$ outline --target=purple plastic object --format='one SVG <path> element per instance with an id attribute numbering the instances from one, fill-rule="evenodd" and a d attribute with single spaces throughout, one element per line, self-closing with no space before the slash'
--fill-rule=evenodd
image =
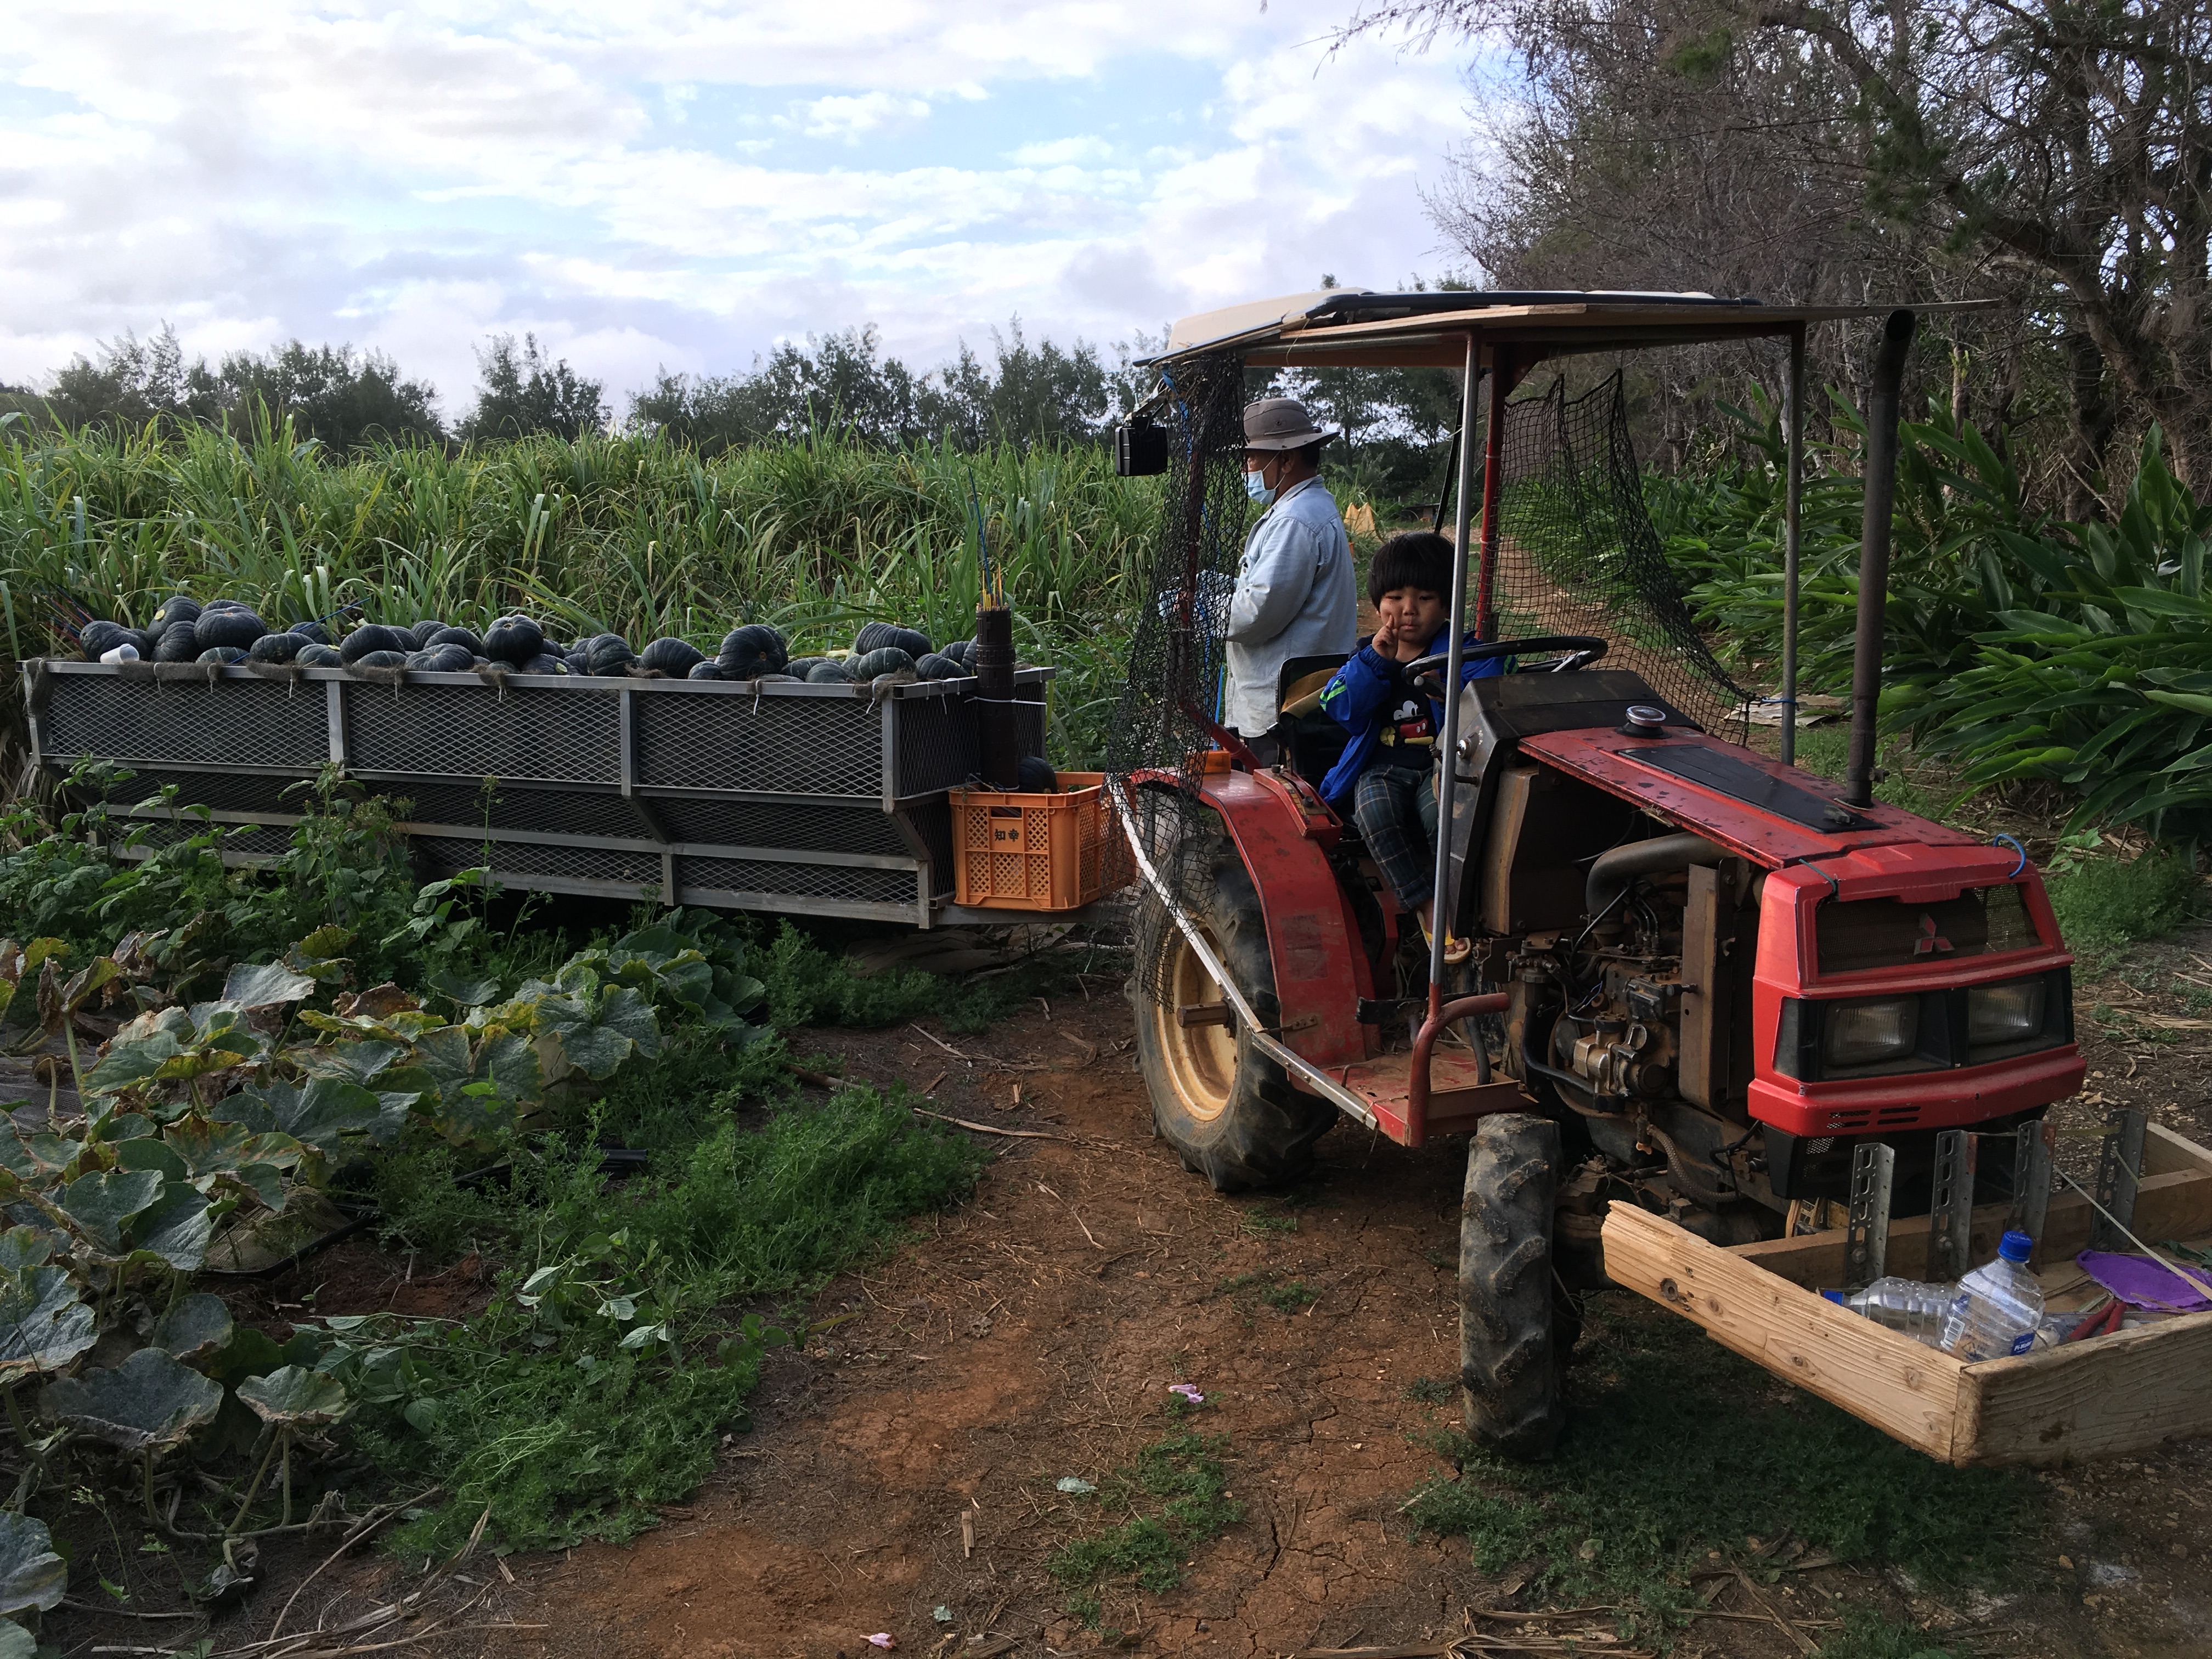
<path id="1" fill-rule="evenodd" d="M 2082 1252 L 2076 1259 L 2079 1266 L 2119 1301 L 2157 1311 L 2196 1311 L 2212 1308 L 2212 1270 L 2184 1267 L 2178 1273 L 2162 1263 L 2134 1255 L 2090 1250 Z"/>

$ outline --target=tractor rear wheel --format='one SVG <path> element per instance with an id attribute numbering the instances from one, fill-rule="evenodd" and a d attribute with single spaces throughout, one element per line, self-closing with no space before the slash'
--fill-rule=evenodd
<path id="1" fill-rule="evenodd" d="M 1334 1106 L 1292 1089 L 1280 1064 L 1261 1053 L 1158 895 L 1146 890 L 1137 927 L 1136 969 L 1129 988 L 1135 1016 L 1138 1054 L 1158 1131 L 1181 1154 L 1186 1166 L 1224 1192 L 1277 1184 L 1296 1177 L 1309 1166 L 1312 1145 L 1337 1119 Z M 1196 854 L 1209 876 L 1193 895 L 1193 921 L 1261 1022 L 1279 1018 L 1264 915 L 1255 888 L 1231 844 L 1220 839 Z"/>
<path id="2" fill-rule="evenodd" d="M 1564 1422 L 1560 1382 L 1565 1355 L 1556 1327 L 1551 1231 L 1562 1146 L 1559 1124 L 1547 1119 L 1522 1113 L 1483 1117 L 1472 1139 L 1464 1188 L 1459 1273 L 1462 1401 L 1468 1430 L 1477 1441 L 1516 1459 L 1540 1460 L 1550 1455 Z"/>

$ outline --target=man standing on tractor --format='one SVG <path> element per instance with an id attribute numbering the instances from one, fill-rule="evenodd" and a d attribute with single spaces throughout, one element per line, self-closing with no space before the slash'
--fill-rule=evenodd
<path id="1" fill-rule="evenodd" d="M 1278 722 L 1278 684 L 1283 663 L 1295 657 L 1349 653 L 1358 647 L 1357 590 L 1348 538 L 1337 504 L 1317 475 L 1320 451 L 1335 434 L 1319 428 L 1303 404 L 1289 398 L 1269 398 L 1249 404 L 1243 414 L 1245 480 L 1251 499 L 1267 509 L 1249 534 L 1230 600 L 1225 632 L 1228 676 L 1224 718 L 1266 765 L 1277 763 L 1279 746 L 1269 734 Z"/>

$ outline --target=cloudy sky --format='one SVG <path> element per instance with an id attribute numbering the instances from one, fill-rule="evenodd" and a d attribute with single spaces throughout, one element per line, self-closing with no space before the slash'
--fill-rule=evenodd
<path id="1" fill-rule="evenodd" d="M 437 385 L 449 415 L 472 401 L 473 348 L 492 331 L 530 331 L 622 397 L 662 366 L 700 374 L 738 371 L 778 339 L 873 320 L 893 351 L 926 367 L 1018 313 L 1030 334 L 1114 343 L 1191 310 L 1315 286 L 1322 273 L 1378 288 L 1453 266 L 1419 201 L 1468 125 L 1457 55 L 1364 44 L 1330 58 L 1326 40 L 1351 0 L 623 0 L 621 3 L 235 0 L 5 0 L 0 10 L 0 380 L 33 384 L 96 341 L 173 323 L 190 350 L 211 355 L 295 337 L 378 347 Z"/>

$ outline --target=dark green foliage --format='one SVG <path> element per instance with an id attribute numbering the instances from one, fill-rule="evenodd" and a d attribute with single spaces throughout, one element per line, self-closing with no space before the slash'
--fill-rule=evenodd
<path id="1" fill-rule="evenodd" d="M 856 976 L 845 959 L 823 949 L 787 921 L 766 951 L 756 952 L 752 968 L 768 987 L 769 1022 L 780 1030 L 811 1024 L 879 1027 L 933 1014 L 954 1031 L 980 1030 L 1006 1006 L 1035 994 L 1031 985 L 1013 990 L 1004 977 L 969 988 L 919 969 L 896 969 L 866 979 Z"/>
<path id="2" fill-rule="evenodd" d="M 380 1344 L 404 1340 L 412 1368 L 405 1388 L 370 1406 L 362 1434 L 380 1463 L 443 1482 L 452 1501 L 394 1538 L 400 1552 L 444 1550 L 459 1540 L 489 1503 L 495 1536 L 507 1547 L 544 1547 L 594 1535 L 624 1540 L 651 1523 L 650 1505 L 685 1496 L 711 1468 L 718 1434 L 741 1426 L 766 1334 L 731 1305 L 811 1283 L 895 1232 L 904 1218 L 964 1195 L 985 1160 L 969 1140 L 937 1132 L 866 1091 L 842 1093 L 820 1107 L 779 1108 L 757 1129 L 741 1128 L 734 1114 L 753 1085 L 782 1086 L 767 1063 L 781 1051 L 732 1055 L 696 1040 L 623 1077 L 584 1134 L 510 1146 L 504 1180 L 457 1188 L 449 1157 L 436 1150 L 391 1160 L 379 1179 L 393 1241 L 430 1249 L 487 1249 L 507 1264 L 489 1309 L 466 1325 L 374 1334 Z M 601 1136 L 642 1142 L 654 1155 L 648 1171 L 611 1190 L 599 1170 Z M 547 1305 L 563 1285 L 571 1306 Z"/>
<path id="3" fill-rule="evenodd" d="M 1208 1436 L 1185 1429 L 1174 1431 L 1141 1449 L 1133 1466 L 1117 1469 L 1103 1483 L 1094 1500 L 1104 1509 L 1126 1510 L 1127 1518 L 1101 1534 L 1068 1543 L 1049 1558 L 1047 1569 L 1062 1583 L 1081 1590 L 1104 1579 L 1133 1577 L 1145 1589 L 1158 1594 L 1177 1588 L 1191 1550 L 1218 1537 L 1244 1517 L 1245 1505 L 1227 1494 L 1227 1476 L 1221 1460 L 1228 1443 L 1226 1436 Z M 1095 1617 L 1095 1597 L 1083 1608 Z"/>
<path id="4" fill-rule="evenodd" d="M 2020 1470 L 1955 1470 L 1931 1461 L 1836 1408 L 1800 1392 L 1778 1396 L 1772 1379 L 1670 1315 L 1592 1310 L 1577 1362 L 1569 1430 L 1550 1464 L 1510 1464 L 1448 1436 L 1462 1475 L 1421 1488 L 1407 1512 L 1423 1529 L 1468 1538 L 1480 1571 L 1533 1565 L 1536 1587 L 1547 1597 L 1632 1606 L 1661 1617 L 1689 1600 L 1685 1572 L 1710 1550 L 1740 1551 L 1747 1535 L 1773 1540 L 1789 1532 L 1838 1559 L 1895 1564 L 1931 1582 L 1988 1577 L 2006 1569 L 2017 1536 L 2041 1504 L 2041 1487 Z"/>
<path id="5" fill-rule="evenodd" d="M 1814 1659 L 1963 1659 L 1962 1650 L 1938 1641 L 1930 1635 L 1866 1608 L 1848 1609 L 1844 1615 L 1844 1630 L 1820 1644 Z"/>
<path id="6" fill-rule="evenodd" d="M 477 406 L 458 428 L 458 435 L 467 441 L 510 439 L 544 432 L 570 441 L 605 427 L 609 416 L 603 399 L 604 384 L 579 376 L 564 360 L 544 356 L 532 334 L 526 334 L 520 348 L 511 333 L 495 337 L 477 353 L 480 375 Z"/>
<path id="7" fill-rule="evenodd" d="M 2191 853 L 2158 847 L 2131 860 L 2095 856 L 2047 878 L 2048 893 L 2065 939 L 2070 946 L 2108 949 L 2172 933 L 2197 915 L 2202 890 Z"/>
<path id="8" fill-rule="evenodd" d="M 1095 439 L 1105 429 L 1117 403 L 1114 379 L 1093 347 L 1079 340 L 1066 352 L 1050 341 L 1031 347 L 1016 319 L 1005 337 L 993 330 L 994 361 L 988 366 L 963 343 L 956 362 L 918 374 L 898 359 L 881 357 L 878 332 L 872 325 L 783 343 L 748 373 L 718 378 L 664 374 L 633 402 L 632 419 L 713 454 L 733 447 L 827 435 L 884 447 L 945 441 L 969 451 L 994 441 L 1054 445 Z"/>

